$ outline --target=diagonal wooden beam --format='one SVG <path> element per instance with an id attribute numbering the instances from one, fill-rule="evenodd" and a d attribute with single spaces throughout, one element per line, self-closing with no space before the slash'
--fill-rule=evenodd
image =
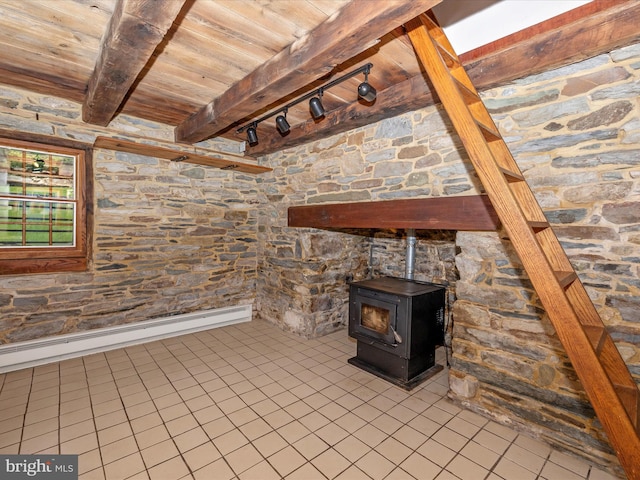
<path id="1" fill-rule="evenodd" d="M 379 38 L 398 26 L 438 4 L 442 0 L 387 0 L 383 1 L 353 0 L 332 17 L 289 46 L 235 84 L 223 94 L 208 104 L 176 127 L 176 141 L 194 143 L 208 138 L 237 123 L 331 72 L 335 67 L 376 44 Z"/>
<path id="2" fill-rule="evenodd" d="M 640 31 L 637 27 L 637 20 L 640 16 L 640 3 L 635 0 L 595 0 L 590 3 L 547 21 L 486 45 L 460 56 L 461 60 L 474 84 L 478 90 L 495 87 L 513 80 L 585 59 L 640 40 Z M 264 155 L 354 129 L 386 118 L 429 106 L 437 101 L 422 74 L 379 92 L 374 105 L 364 105 L 356 102 L 326 113 L 322 122 L 309 121 L 292 126 L 290 131 L 284 138 L 275 129 L 261 132 L 259 144 L 248 149 L 248 153 L 254 156 Z"/>
<path id="3" fill-rule="evenodd" d="M 82 111 L 83 120 L 88 123 L 106 126 L 113 117 L 129 90 L 176 19 L 187 0 L 158 1 L 154 0 L 118 0 L 106 31 L 103 37 L 95 67 L 89 81 Z"/>

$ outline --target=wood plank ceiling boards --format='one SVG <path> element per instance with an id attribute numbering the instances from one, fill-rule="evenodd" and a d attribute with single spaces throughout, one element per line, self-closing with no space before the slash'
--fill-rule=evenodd
<path id="1" fill-rule="evenodd" d="M 397 26 L 438 4 L 442 0 L 428 0 L 372 2 L 368 0 L 351 0 L 336 17 L 324 22 L 299 40 L 295 42 L 235 84 L 221 96 L 206 105 L 176 128 L 176 141 L 198 142 L 223 130 L 238 117 L 242 118 L 267 107 L 274 102 L 330 73 L 335 66 L 347 61 L 376 44 L 381 36 L 387 33 L 390 25 Z"/>
<path id="2" fill-rule="evenodd" d="M 242 142 L 246 135 L 236 133 L 237 128 L 368 62 L 374 65 L 368 80 L 379 92 L 373 105 L 357 102 L 356 89 L 362 78 L 354 78 L 326 92 L 322 100 L 327 113 L 321 123 L 311 120 L 306 103 L 294 107 L 286 114 L 292 130 L 283 137 L 272 124 L 259 125 L 259 143 L 246 151 L 254 157 L 326 137 L 425 106 L 435 100 L 401 24 L 437 4 L 442 7 L 453 0 L 388 1 L 348 0 L 181 0 L 160 3 L 147 0 L 55 0 L 0 0 L 0 83 L 83 103 L 83 118 L 92 123 L 103 125 L 117 112 L 177 127 L 175 138 L 188 144 L 214 134 Z M 595 0 L 557 17 L 461 55 L 461 59 L 478 89 L 489 88 L 522 76 L 566 64 L 640 40 L 636 19 L 640 17 L 640 3 L 634 0 Z"/>

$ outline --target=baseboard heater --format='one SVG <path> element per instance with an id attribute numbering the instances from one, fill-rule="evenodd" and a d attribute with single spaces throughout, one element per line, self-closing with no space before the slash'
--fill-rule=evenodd
<path id="1" fill-rule="evenodd" d="M 215 309 L 171 316 L 128 324 L 22 342 L 0 346 L 0 373 L 12 371 L 81 356 L 181 335 L 223 326 L 251 321 L 252 315 L 252 305 L 243 305 Z"/>

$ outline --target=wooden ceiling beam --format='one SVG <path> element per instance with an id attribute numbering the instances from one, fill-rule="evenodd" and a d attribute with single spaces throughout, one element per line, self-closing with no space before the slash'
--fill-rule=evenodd
<path id="1" fill-rule="evenodd" d="M 479 90 L 491 88 L 524 77 L 585 59 L 640 40 L 640 31 L 637 27 L 637 20 L 640 16 L 640 3 L 635 0 L 595 0 L 588 4 L 461 55 L 460 58 L 475 86 Z M 356 102 L 326 113 L 324 119 L 319 122 L 310 119 L 303 123 L 291 126 L 290 132 L 285 136 L 281 136 L 276 129 L 263 129 L 260 133 L 259 144 L 248 148 L 248 153 L 254 156 L 272 153 L 370 124 L 379 120 L 429 106 L 437 102 L 423 75 L 419 75 L 379 92 L 374 105 L 367 105 Z"/>
<path id="2" fill-rule="evenodd" d="M 263 111 L 275 102 L 306 86 L 328 74 L 337 66 L 376 44 L 378 39 L 396 27 L 439 4 L 442 0 L 387 0 L 381 2 L 366 0 L 352 0 L 335 16 L 328 19 L 306 35 L 293 43 L 231 87 L 223 94 L 189 117 L 176 128 L 175 141 L 193 143 L 206 139 L 238 124 L 257 112 Z"/>
<path id="3" fill-rule="evenodd" d="M 152 0 L 118 0 L 102 41 L 95 67 L 89 81 L 82 111 L 83 120 L 88 123 L 105 126 L 110 122 L 127 94 L 178 16 L 187 0 L 156 1 Z"/>

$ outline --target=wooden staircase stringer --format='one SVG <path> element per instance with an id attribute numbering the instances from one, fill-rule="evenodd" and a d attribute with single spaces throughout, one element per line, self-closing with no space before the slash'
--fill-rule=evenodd
<path id="1" fill-rule="evenodd" d="M 640 392 L 588 295 L 504 141 L 441 28 L 428 15 L 423 15 L 405 25 L 416 52 L 456 130 L 483 185 L 563 345 L 607 435 L 629 479 L 640 480 Z"/>

